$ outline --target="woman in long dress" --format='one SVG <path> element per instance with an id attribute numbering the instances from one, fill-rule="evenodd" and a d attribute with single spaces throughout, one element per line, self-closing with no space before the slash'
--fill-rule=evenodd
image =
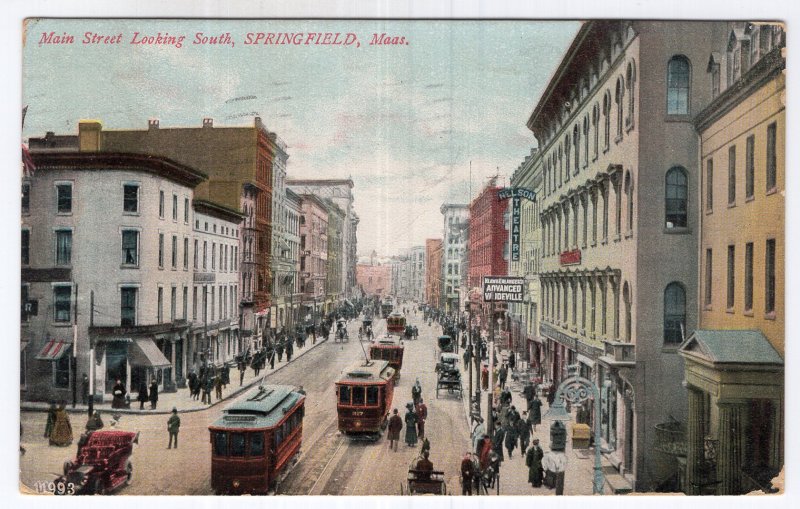
<path id="1" fill-rule="evenodd" d="M 61 447 L 68 446 L 72 443 L 73 438 L 71 424 L 64 404 L 62 403 L 56 412 L 55 421 L 49 440 L 50 445 L 63 446 Z"/>
<path id="2" fill-rule="evenodd" d="M 416 429 L 417 417 L 413 410 L 413 404 L 409 402 L 406 406 L 407 408 L 407 412 L 405 416 L 406 431 L 405 436 L 405 441 L 408 446 L 415 446 L 417 442 L 417 434 Z"/>

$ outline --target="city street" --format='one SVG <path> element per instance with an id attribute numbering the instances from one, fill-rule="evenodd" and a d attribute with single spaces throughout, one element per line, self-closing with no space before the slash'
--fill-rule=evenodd
<path id="1" fill-rule="evenodd" d="M 302 385 L 307 392 L 307 397 L 302 450 L 298 462 L 279 486 L 277 493 L 291 495 L 399 495 L 409 466 L 419 453 L 419 446 L 413 448 L 401 444 L 396 453 L 388 451 L 386 439 L 382 438 L 376 442 L 352 441 L 339 433 L 336 426 L 335 391 L 334 383 L 343 369 L 364 357 L 357 337 L 358 321 L 348 323 L 350 341 L 342 344 L 329 341 L 313 349 L 273 375 L 266 376 L 268 383 Z M 122 489 L 119 494 L 212 495 L 210 480 L 210 446 L 207 426 L 221 415 L 226 403 L 205 410 L 181 414 L 180 447 L 176 450 L 167 450 L 166 415 L 123 415 L 117 428 L 141 432 L 139 443 L 133 453 L 134 479 L 130 486 Z M 420 326 L 419 340 L 405 342 L 405 356 L 400 383 L 396 387 L 393 406 L 403 413 L 405 403 L 411 401 L 410 388 L 418 377 L 430 415 L 425 428 L 432 446 L 431 457 L 435 468 L 445 471 L 449 492 L 459 492 L 458 471 L 462 455 L 469 447 L 469 432 L 461 399 L 451 396 L 435 397 L 436 338 L 441 329 L 437 326 L 422 325 L 421 313 L 415 318 L 412 312 L 408 322 Z M 64 461 L 75 455 L 75 444 L 66 448 L 48 446 L 42 435 L 46 418 L 45 412 L 22 412 L 22 422 L 26 432 L 23 443 L 28 452 L 21 458 L 21 481 L 29 487 L 39 480 L 51 481 L 61 470 Z M 85 422 L 84 414 L 70 414 L 76 439 Z M 376 320 L 376 334 L 385 333 L 385 320 Z M 175 483 L 171 472 L 182 472 L 180 483 Z M 103 417 L 108 427 L 108 416 Z"/>

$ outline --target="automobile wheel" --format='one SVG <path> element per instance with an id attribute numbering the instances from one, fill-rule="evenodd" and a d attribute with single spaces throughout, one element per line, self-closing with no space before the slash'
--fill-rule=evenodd
<path id="1" fill-rule="evenodd" d="M 126 463 L 125 467 L 126 477 L 125 485 L 129 485 L 132 479 L 132 473 L 133 475 L 132 468 L 132 463 L 129 459 Z"/>

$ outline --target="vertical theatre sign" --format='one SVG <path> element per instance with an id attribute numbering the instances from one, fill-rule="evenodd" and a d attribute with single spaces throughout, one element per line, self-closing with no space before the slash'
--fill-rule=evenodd
<path id="1" fill-rule="evenodd" d="M 512 187 L 514 188 L 503 188 L 498 191 L 498 200 L 508 199 L 512 199 L 510 237 L 510 245 L 511 261 L 520 261 L 520 255 L 521 219 L 521 200 L 525 198 L 535 203 L 535 192 L 526 188 Z"/>

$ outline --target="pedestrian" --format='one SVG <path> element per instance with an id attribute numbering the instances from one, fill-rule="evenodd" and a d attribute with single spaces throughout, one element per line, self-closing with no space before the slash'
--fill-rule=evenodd
<path id="1" fill-rule="evenodd" d="M 423 399 L 420 397 L 416 410 L 417 417 L 418 419 L 417 424 L 418 430 L 418 434 L 420 438 L 425 438 L 425 423 L 428 414 L 427 407 L 424 403 Z"/>
<path id="2" fill-rule="evenodd" d="M 44 433 L 44 438 L 48 439 L 52 433 L 56 418 L 56 413 L 57 409 L 55 401 L 51 401 L 48 411 L 46 425 Z"/>
<path id="3" fill-rule="evenodd" d="M 117 379 L 112 389 L 112 393 L 113 397 L 112 402 L 112 408 L 125 408 L 125 401 L 126 389 L 124 385 L 121 380 Z"/>
<path id="4" fill-rule="evenodd" d="M 548 387 L 547 399 L 548 403 L 548 406 L 552 406 L 555 400 L 555 397 L 556 391 L 552 384 Z"/>
<path id="5" fill-rule="evenodd" d="M 407 408 L 407 412 L 405 416 L 406 433 L 405 434 L 405 441 L 408 446 L 412 446 L 416 445 L 417 441 L 417 433 L 416 427 L 417 417 L 413 409 L 414 408 L 412 403 L 407 403 L 406 408 Z"/>
<path id="6" fill-rule="evenodd" d="M 187 383 L 190 393 L 190 398 L 195 400 L 195 391 L 197 384 L 197 376 L 193 369 L 189 374 L 187 378 Z"/>
<path id="7" fill-rule="evenodd" d="M 505 428 L 505 445 L 508 452 L 508 456 L 510 460 L 513 456 L 513 452 L 516 446 L 518 437 L 515 427 L 510 421 L 509 423 Z"/>
<path id="8" fill-rule="evenodd" d="M 221 377 L 222 387 L 223 389 L 227 388 L 227 385 L 230 384 L 230 368 L 227 363 L 224 363 L 221 372 Z"/>
<path id="9" fill-rule="evenodd" d="M 214 384 L 214 377 L 209 373 L 208 373 L 203 383 L 202 403 L 211 404 L 211 392 L 213 388 Z"/>
<path id="10" fill-rule="evenodd" d="M 178 434 L 180 426 L 180 420 L 177 409 L 173 407 L 171 416 L 168 421 L 167 426 L 168 431 L 169 435 L 169 442 L 168 449 L 172 449 L 173 439 L 174 441 L 174 445 L 176 450 L 178 447 Z"/>
<path id="11" fill-rule="evenodd" d="M 475 474 L 475 466 L 469 452 L 464 454 L 461 464 L 462 495 L 472 495 L 472 490 L 473 478 Z"/>
<path id="12" fill-rule="evenodd" d="M 151 409 L 156 409 L 158 400 L 158 384 L 155 379 L 150 383 L 149 393 L 149 397 L 151 405 Z"/>
<path id="13" fill-rule="evenodd" d="M 245 365 L 243 361 L 240 361 L 238 364 L 239 375 L 240 381 L 240 387 L 243 386 L 243 382 L 245 374 Z"/>
<path id="14" fill-rule="evenodd" d="M 537 425 L 541 424 L 541 420 L 542 416 L 541 411 L 542 403 L 540 399 L 535 395 L 531 403 L 531 407 L 528 413 L 528 420 L 533 431 L 535 432 Z"/>
<path id="15" fill-rule="evenodd" d="M 528 481 L 533 487 L 537 488 L 542 486 L 543 472 L 542 461 L 544 454 L 542 449 L 539 445 L 539 438 L 534 438 L 533 443 L 526 455 L 526 465 L 528 468 Z"/>
<path id="16" fill-rule="evenodd" d="M 292 341 L 290 341 L 290 340 L 286 342 L 286 351 L 287 363 L 291 361 L 291 358 L 293 353 L 293 349 L 294 349 Z"/>
<path id="17" fill-rule="evenodd" d="M 480 468 L 481 470 L 485 470 L 489 465 L 490 455 L 493 449 L 492 439 L 487 435 L 485 433 L 479 443 L 479 448 L 475 451 L 479 458 Z"/>
<path id="18" fill-rule="evenodd" d="M 520 454 L 525 455 L 530 441 L 531 431 L 530 427 L 528 423 L 525 419 L 520 418 L 516 420 L 515 426 L 517 434 L 519 438 L 520 444 Z"/>
<path id="19" fill-rule="evenodd" d="M 532 401 L 534 397 L 535 393 L 535 389 L 533 384 L 528 380 L 525 384 L 523 390 L 523 396 L 527 403 L 527 411 L 530 412 L 531 408 Z"/>
<path id="20" fill-rule="evenodd" d="M 397 445 L 399 441 L 399 436 L 401 429 L 402 431 L 403 424 L 402 420 L 398 414 L 398 410 L 396 408 L 393 410 L 393 414 L 390 418 L 388 424 L 388 435 L 389 445 L 390 451 L 393 447 L 395 452 L 397 451 Z"/>
<path id="21" fill-rule="evenodd" d="M 66 409 L 66 405 L 62 402 L 56 411 L 55 416 L 55 421 L 49 439 L 49 444 L 64 447 L 69 446 L 73 440 L 72 428 Z"/>
<path id="22" fill-rule="evenodd" d="M 84 373 L 82 379 L 81 391 L 82 399 L 82 404 L 86 405 L 89 395 L 89 379 L 86 373 Z"/>
<path id="23" fill-rule="evenodd" d="M 263 365 L 265 367 L 267 360 L 270 364 L 272 369 L 274 369 L 275 350 L 274 345 L 270 343 L 267 346 L 264 352 L 264 356 Z"/>
<path id="24" fill-rule="evenodd" d="M 509 355 L 508 364 L 509 370 L 513 372 L 515 370 L 516 364 L 516 356 L 514 352 L 512 351 Z"/>
<path id="25" fill-rule="evenodd" d="M 501 388 L 505 388 L 506 382 L 507 381 L 508 371 L 507 367 L 505 363 L 503 363 L 500 367 L 498 371 L 499 384 Z"/>
<path id="26" fill-rule="evenodd" d="M 551 489 L 555 488 L 555 495 L 563 495 L 566 463 L 566 456 L 563 452 L 555 451 L 550 451 L 543 455 L 542 466 L 545 472 L 545 479 L 544 483 Z"/>
<path id="27" fill-rule="evenodd" d="M 222 378 L 221 374 L 218 373 L 214 378 L 214 385 L 215 393 L 217 401 L 221 400 L 222 398 Z"/>
<path id="28" fill-rule="evenodd" d="M 411 390 L 412 398 L 414 406 L 416 408 L 418 404 L 421 397 L 422 390 L 421 385 L 418 378 L 417 378 L 414 385 Z"/>
<path id="29" fill-rule="evenodd" d="M 149 397 L 148 392 L 146 381 L 142 380 L 139 384 L 137 400 L 139 401 L 140 405 L 140 410 L 143 410 L 145 402 L 149 401 Z"/>
<path id="30" fill-rule="evenodd" d="M 254 371 L 254 377 L 258 377 L 260 369 L 260 363 L 261 353 L 260 351 L 256 351 L 251 361 L 251 367 Z"/>
<path id="31" fill-rule="evenodd" d="M 284 351 L 285 345 L 283 340 L 282 338 L 277 341 L 276 348 L 278 358 L 278 362 L 282 362 L 282 359 Z"/>
<path id="32" fill-rule="evenodd" d="M 483 392 L 488 390 L 489 378 L 488 366 L 486 364 L 482 364 L 481 373 L 481 384 Z"/>
<path id="33" fill-rule="evenodd" d="M 493 448 L 493 452 L 498 456 L 500 461 L 504 460 L 503 446 L 505 435 L 505 429 L 499 425 L 499 422 L 495 422 L 495 430 L 494 435 L 492 441 Z"/>
<path id="34" fill-rule="evenodd" d="M 104 426 L 99 411 L 95 411 L 93 415 L 89 417 L 85 426 L 85 431 L 90 432 L 95 431 L 103 428 Z"/>

